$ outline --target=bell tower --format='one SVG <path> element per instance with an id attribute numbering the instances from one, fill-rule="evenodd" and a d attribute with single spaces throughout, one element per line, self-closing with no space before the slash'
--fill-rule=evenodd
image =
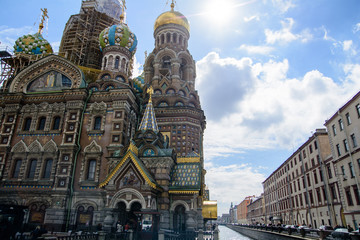
<path id="1" fill-rule="evenodd" d="M 190 26 L 186 17 L 181 13 L 174 10 L 175 6 L 174 1 L 172 1 L 170 10 L 159 15 L 154 24 L 154 31 L 155 47 L 146 60 L 144 66 L 145 80 L 145 84 L 150 85 L 154 90 L 152 97 L 153 104 L 157 118 L 160 132 L 165 135 L 170 139 L 170 147 L 174 148 L 179 156 L 185 157 L 192 154 L 196 154 L 202 157 L 202 138 L 205 127 L 205 117 L 200 105 L 199 97 L 195 88 L 196 68 L 195 63 L 188 49 L 188 41 L 190 37 Z"/>

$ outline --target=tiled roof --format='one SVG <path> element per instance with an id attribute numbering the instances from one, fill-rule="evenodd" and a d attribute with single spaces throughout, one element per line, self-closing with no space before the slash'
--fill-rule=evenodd
<path id="1" fill-rule="evenodd" d="M 181 190 L 185 191 L 196 190 L 200 190 L 201 186 L 201 168 L 200 163 L 178 163 L 173 169 L 171 174 L 170 187 L 168 187 L 172 190 Z"/>

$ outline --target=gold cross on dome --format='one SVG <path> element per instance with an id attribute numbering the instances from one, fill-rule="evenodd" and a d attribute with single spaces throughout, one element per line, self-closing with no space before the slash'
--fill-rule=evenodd
<path id="1" fill-rule="evenodd" d="M 152 94 L 154 93 L 154 91 L 152 87 L 151 85 L 147 90 L 147 92 L 149 95 L 149 100 L 150 102 L 152 98 Z"/>
<path id="2" fill-rule="evenodd" d="M 46 14 L 48 13 L 47 8 L 43 8 L 45 9 L 41 9 L 42 13 L 42 17 L 41 21 L 39 25 L 39 29 L 38 32 L 40 35 L 44 26 L 45 18 L 49 18 L 50 17 Z"/>

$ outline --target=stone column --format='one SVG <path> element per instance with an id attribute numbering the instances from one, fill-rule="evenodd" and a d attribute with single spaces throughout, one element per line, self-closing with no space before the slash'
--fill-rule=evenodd
<path id="1" fill-rule="evenodd" d="M 106 216 L 103 223 L 104 223 L 103 229 L 107 232 L 111 232 L 111 229 L 114 222 L 114 218 L 111 210 L 107 210 L 106 212 Z"/>
<path id="2" fill-rule="evenodd" d="M 198 239 L 199 240 L 203 240 L 204 239 L 203 234 L 203 229 L 199 229 L 198 236 L 197 240 Z"/>

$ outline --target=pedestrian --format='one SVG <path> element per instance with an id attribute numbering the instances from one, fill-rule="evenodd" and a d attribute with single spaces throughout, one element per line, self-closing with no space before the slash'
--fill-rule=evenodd
<path id="1" fill-rule="evenodd" d="M 348 223 L 347 228 L 349 232 L 355 231 L 354 230 Z"/>

